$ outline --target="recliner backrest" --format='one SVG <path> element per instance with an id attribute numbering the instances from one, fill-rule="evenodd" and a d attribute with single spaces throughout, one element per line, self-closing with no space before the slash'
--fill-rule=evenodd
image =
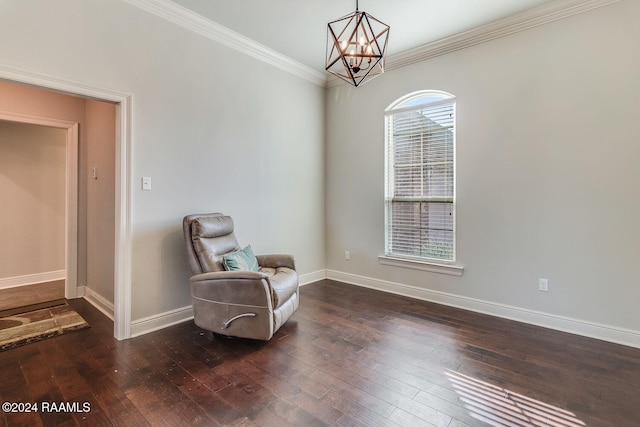
<path id="1" fill-rule="evenodd" d="M 184 218 L 183 226 L 189 259 L 189 261 L 193 274 L 197 274 L 216 271 L 223 271 L 222 256 L 228 253 L 236 251 L 241 249 L 234 233 L 234 226 L 232 218 L 219 213 L 210 214 L 190 215 Z"/>

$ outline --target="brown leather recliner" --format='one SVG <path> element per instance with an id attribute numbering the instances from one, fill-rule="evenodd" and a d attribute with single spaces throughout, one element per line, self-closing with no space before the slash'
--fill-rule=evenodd
<path id="1" fill-rule="evenodd" d="M 188 259 L 193 275 L 190 279 L 194 319 L 197 326 L 223 335 L 263 340 L 269 340 L 273 335 L 297 310 L 299 303 L 299 284 L 293 256 L 287 255 L 256 255 L 260 271 L 226 271 L 223 265 L 223 256 L 241 250 L 234 234 L 233 219 L 220 213 L 187 215 L 183 221 L 183 229 L 186 242 Z"/>

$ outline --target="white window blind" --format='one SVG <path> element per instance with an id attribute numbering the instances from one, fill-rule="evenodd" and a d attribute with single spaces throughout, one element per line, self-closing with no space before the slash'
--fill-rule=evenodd
<path id="1" fill-rule="evenodd" d="M 386 114 L 386 140 L 385 249 L 386 255 L 406 256 L 447 261 L 455 261 L 455 159 L 455 98 L 449 95 L 444 96 L 425 92 L 418 96 L 413 96 L 388 110 Z"/>

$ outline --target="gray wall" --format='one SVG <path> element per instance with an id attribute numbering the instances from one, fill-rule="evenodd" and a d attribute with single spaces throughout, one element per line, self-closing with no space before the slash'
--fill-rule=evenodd
<path id="1" fill-rule="evenodd" d="M 354 282 L 400 284 L 430 291 L 422 294 L 451 299 L 464 306 L 478 305 L 518 308 L 524 316 L 534 312 L 636 331 L 640 331 L 637 305 L 640 300 L 637 271 L 640 207 L 637 186 L 640 181 L 638 124 L 640 108 L 640 57 L 635 46 L 640 38 L 640 1 L 625 1 L 389 72 L 357 89 L 339 85 L 327 93 L 327 211 L 327 267 L 332 275 L 350 277 Z M 390 103 L 407 93 L 424 89 L 444 90 L 457 96 L 457 263 L 465 267 L 462 278 L 379 264 L 377 256 L 384 252 L 383 217 L 384 163 L 383 112 Z M 549 278 L 549 293 L 537 291 L 538 278 Z M 344 250 L 350 250 L 351 261 L 344 260 Z"/>
<path id="2" fill-rule="evenodd" d="M 402 284 L 464 299 L 631 330 L 640 331 L 636 305 L 640 295 L 633 267 L 638 251 L 640 205 L 635 195 L 640 173 L 634 162 L 640 153 L 636 124 L 640 107 L 640 59 L 633 48 L 639 37 L 640 4 L 628 0 L 390 72 L 356 90 L 345 85 L 325 90 L 120 1 L 36 0 L 28 2 L 4 2 L 0 22 L 0 57 L 4 64 L 132 94 L 132 319 L 136 320 L 190 305 L 180 222 L 185 213 L 219 211 L 234 215 L 241 244 L 252 244 L 257 252 L 294 252 L 302 275 L 327 269 L 357 278 Z M 419 89 L 441 89 L 458 96 L 457 260 L 466 268 L 461 278 L 380 265 L 377 258 L 383 252 L 383 109 L 396 98 Z M 139 183 L 141 176 L 152 176 L 154 190 L 142 193 Z M 548 277 L 550 292 L 541 294 L 537 289 L 537 278 Z M 351 251 L 351 261 L 343 260 L 344 249 Z"/>
<path id="3" fill-rule="evenodd" d="M 4 2 L 0 22 L 0 57 L 5 64 L 99 87 L 108 88 L 132 94 L 131 149 L 132 194 L 131 198 L 132 272 L 132 319 L 136 320 L 191 305 L 187 268 L 181 231 L 181 218 L 188 213 L 221 211 L 234 216 L 241 245 L 251 244 L 258 253 L 286 252 L 295 254 L 300 272 L 304 274 L 324 269 L 324 89 L 120 1 L 36 0 L 28 2 Z M 142 176 L 152 177 L 152 191 L 141 191 L 139 183 Z"/>
<path id="4" fill-rule="evenodd" d="M 114 303 L 114 262 L 115 240 L 115 161 L 116 105 L 93 100 L 86 100 L 84 133 L 86 141 L 82 146 L 86 148 L 83 153 L 86 172 L 86 206 L 88 222 L 87 231 L 86 257 L 87 261 L 87 285 L 90 289 L 110 302 Z M 97 178 L 92 174 L 95 167 Z"/>

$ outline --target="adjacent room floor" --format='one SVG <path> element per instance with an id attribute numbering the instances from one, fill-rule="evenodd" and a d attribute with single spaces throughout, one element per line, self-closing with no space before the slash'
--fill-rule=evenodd
<path id="1" fill-rule="evenodd" d="M 21 308 L 27 306 L 33 306 L 35 310 L 39 304 L 46 304 L 54 300 L 64 299 L 65 295 L 65 280 L 57 280 L 59 281 L 48 282 L 3 289 L 0 290 L 0 316 L 5 314 L 16 308 Z"/>
<path id="2" fill-rule="evenodd" d="M 195 326 L 191 321 L 119 343 L 113 336 L 113 323 L 82 299 L 70 303 L 90 324 L 91 328 L 0 353 L 0 397 L 3 402 L 46 403 L 47 412 L 0 413 L 0 425 L 40 425 L 141 426 L 145 425 L 324 426 L 540 426 L 569 427 L 592 426 L 638 426 L 640 422 L 640 350 L 326 280 L 302 288 L 300 309 L 269 343 L 214 337 Z M 67 402 L 62 409 L 50 403 Z"/>

